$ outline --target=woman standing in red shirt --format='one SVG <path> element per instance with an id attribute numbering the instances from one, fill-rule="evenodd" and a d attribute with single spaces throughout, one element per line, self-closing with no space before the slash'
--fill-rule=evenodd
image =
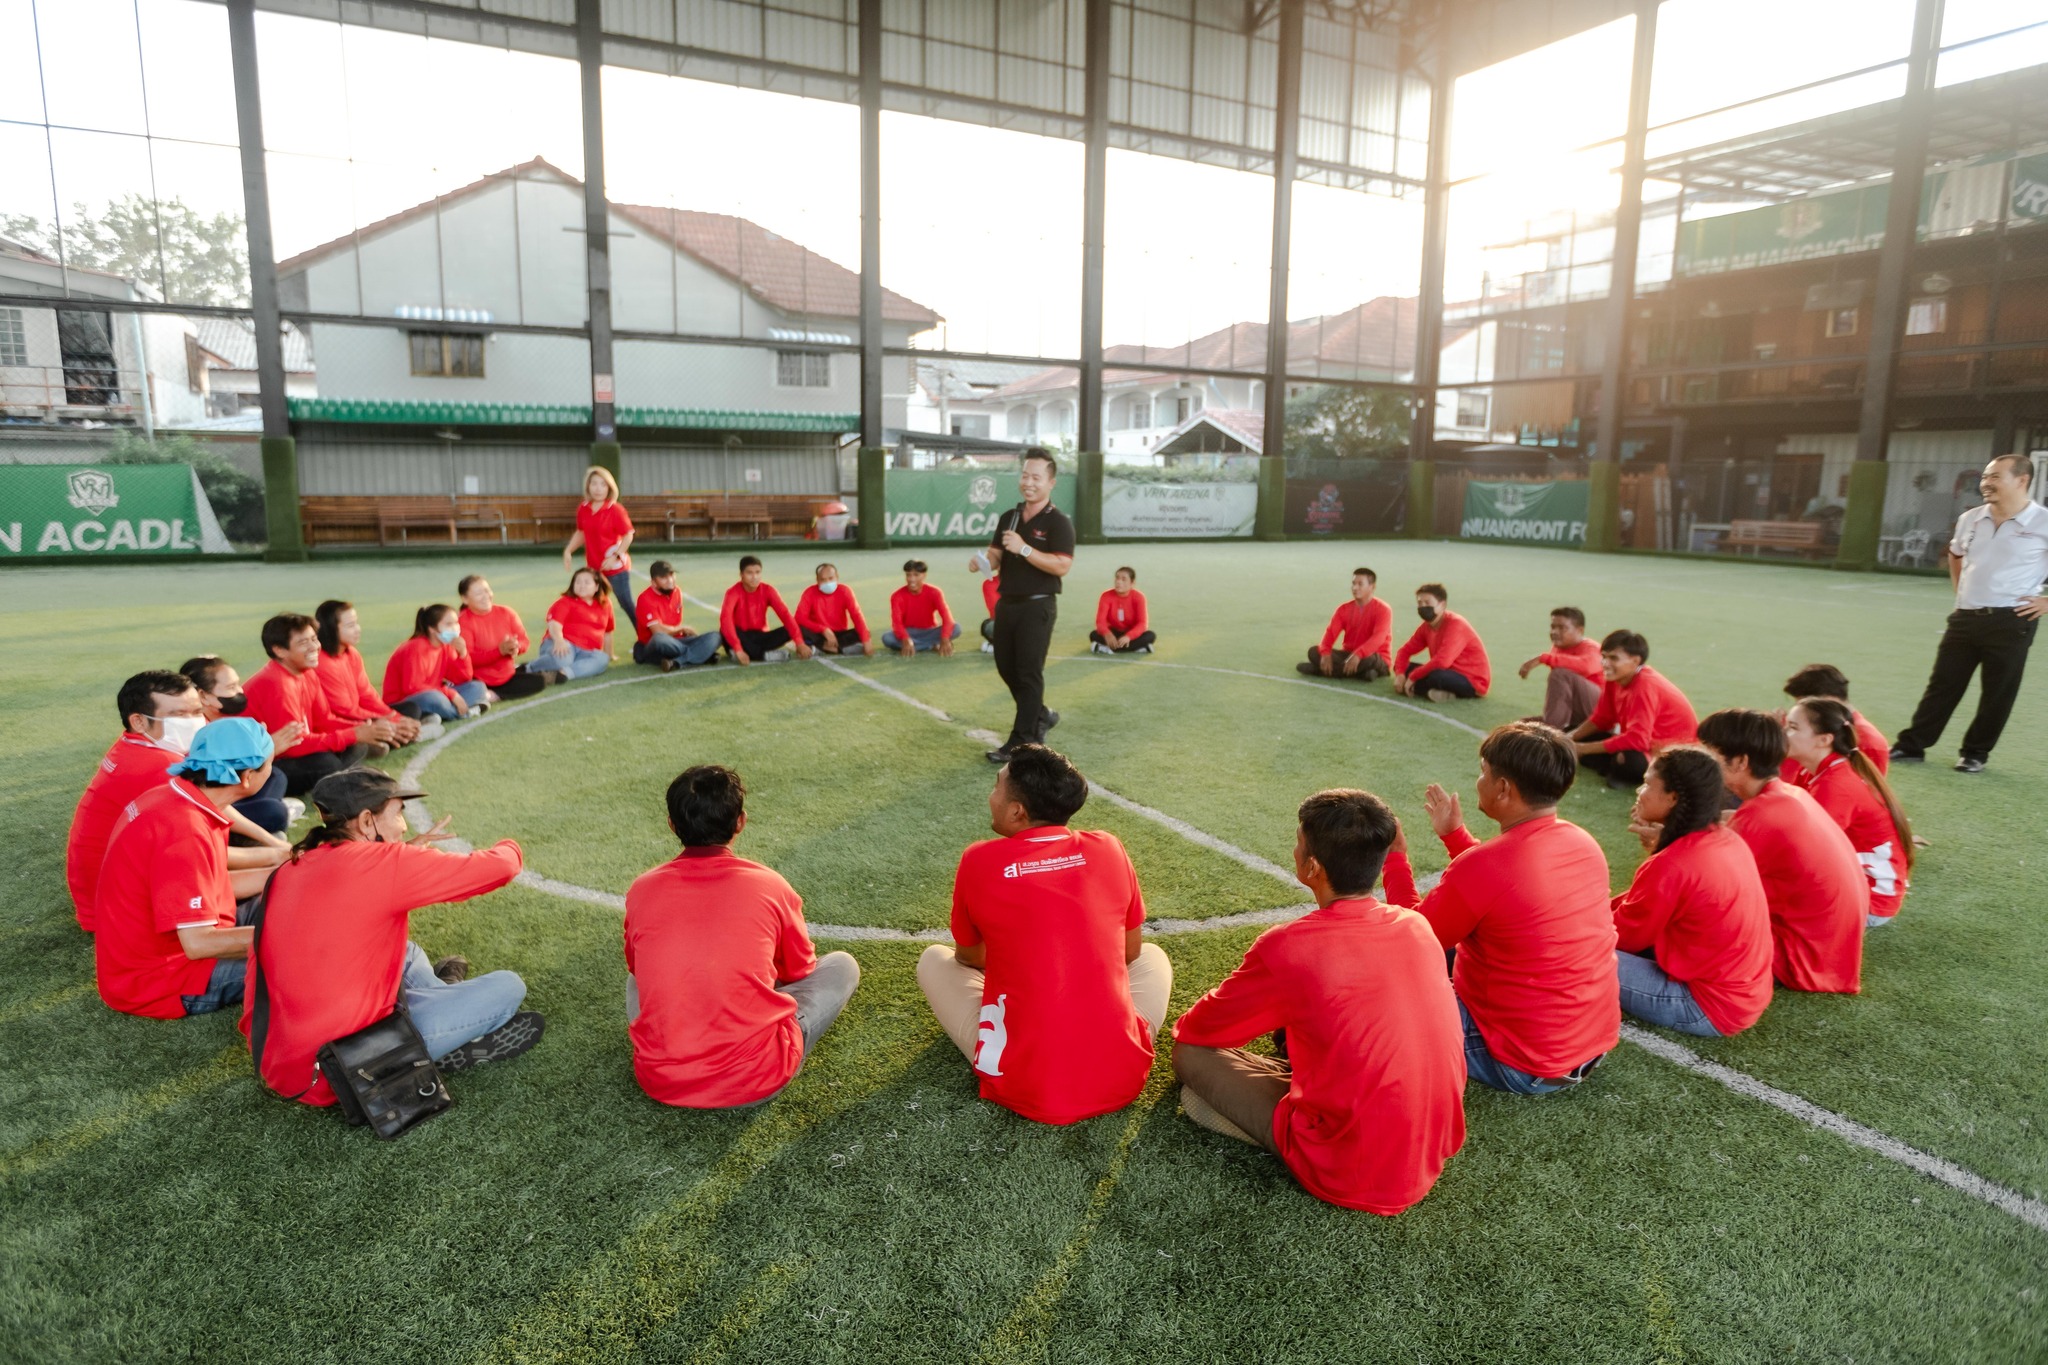
<path id="1" fill-rule="evenodd" d="M 356 723 L 381 719 L 390 722 L 398 732 L 397 741 L 401 746 L 418 738 L 420 716 L 409 710 L 401 712 L 386 704 L 371 683 L 358 648 L 362 632 L 356 610 L 350 602 L 333 599 L 321 602 L 314 613 L 320 652 L 315 674 L 333 716 Z"/>
<path id="2" fill-rule="evenodd" d="M 384 675 L 383 700 L 394 707 L 409 707 L 444 721 L 465 717 L 486 705 L 487 687 L 476 679 L 454 607 L 437 603 L 418 609 L 413 635 L 393 652 Z"/>
<path id="3" fill-rule="evenodd" d="M 1859 747 L 1855 715 L 1845 702 L 1830 698 L 1809 697 L 1792 706 L 1784 722 L 1787 758 L 1801 767 L 1794 782 L 1805 789 L 1848 835 L 1870 884 L 1871 900 L 1865 927 L 1877 927 L 1890 922 L 1902 905 L 1913 860 L 1910 824 L 1887 780 Z"/>
<path id="4" fill-rule="evenodd" d="M 563 594 L 549 607 L 546 617 L 546 632 L 534 660 L 526 666 L 530 672 L 557 674 L 562 681 L 591 676 L 605 671 L 611 659 L 610 644 L 613 622 L 606 581 L 589 567 L 576 568 Z"/>
<path id="5" fill-rule="evenodd" d="M 629 549 L 635 537 L 634 527 L 620 500 L 620 493 L 614 476 L 601 466 L 592 466 L 585 472 L 585 501 L 577 507 L 575 530 L 563 550 L 564 571 L 572 568 L 572 556 L 579 547 L 583 550 L 587 567 L 607 579 L 614 600 L 630 615 L 636 600 L 631 585 Z"/>

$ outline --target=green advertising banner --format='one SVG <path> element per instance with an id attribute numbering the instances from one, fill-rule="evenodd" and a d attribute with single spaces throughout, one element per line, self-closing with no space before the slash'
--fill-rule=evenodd
<path id="1" fill-rule="evenodd" d="M 892 540 L 907 543 L 938 541 L 989 541 L 999 516 L 1021 502 L 1014 470 L 941 469 L 925 470 L 889 470 L 886 475 L 887 531 Z M 1074 478 L 1066 473 L 1055 482 L 1052 503 L 1071 517 L 1074 513 Z"/>
<path id="2" fill-rule="evenodd" d="M 2033 222 L 2048 219 L 2048 153 L 2019 158 L 2014 165 L 2009 203 L 2012 218 Z"/>
<path id="3" fill-rule="evenodd" d="M 1588 482 L 1581 480 L 1541 482 L 1468 482 L 1459 535 L 1464 538 L 1579 545 L 1583 543 L 1588 510 Z"/>
<path id="4" fill-rule="evenodd" d="M 125 553 L 191 554 L 232 552 L 191 466 L 180 464 L 153 465 L 0 465 L 0 558 Z"/>

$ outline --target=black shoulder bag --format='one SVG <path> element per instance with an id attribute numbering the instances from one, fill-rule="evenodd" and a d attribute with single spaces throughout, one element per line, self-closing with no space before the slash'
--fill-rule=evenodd
<path id="1" fill-rule="evenodd" d="M 455 1103 L 402 1003 L 402 986 L 389 1015 L 321 1047 L 316 1055 L 317 1070 L 329 1080 L 344 1118 L 353 1126 L 369 1126 L 378 1139 L 391 1140 Z M 262 1084 L 261 1063 L 266 1040 L 270 1001 L 265 976 L 257 970 L 250 1031 L 252 1054 Z M 267 887 L 250 921 L 255 932 L 251 950 L 252 961 L 259 952 L 264 919 L 271 896 Z M 297 1101 L 311 1085 L 283 1099 Z M 282 867 L 271 878 L 272 888 L 283 873 Z"/>

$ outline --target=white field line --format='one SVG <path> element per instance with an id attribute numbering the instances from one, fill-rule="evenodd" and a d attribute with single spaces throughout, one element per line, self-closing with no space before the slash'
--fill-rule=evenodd
<path id="1" fill-rule="evenodd" d="M 1133 659 L 1091 654 L 1048 658 L 1048 664 L 1067 662 L 1097 663 L 1116 666 L 1163 668 L 1202 672 L 1246 678 L 1314 689 L 1396 708 L 1482 738 L 1487 732 L 1443 712 L 1329 681 L 1321 681 L 1300 675 L 1289 677 L 1221 667 L 1162 661 L 1153 658 Z"/>

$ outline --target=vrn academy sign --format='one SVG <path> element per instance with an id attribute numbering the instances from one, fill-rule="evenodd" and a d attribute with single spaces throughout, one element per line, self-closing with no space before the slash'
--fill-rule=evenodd
<path id="1" fill-rule="evenodd" d="M 0 465 L 0 557 L 19 557 L 149 553 L 171 555 L 231 551 L 192 469 L 184 464 L 98 467 L 57 465 Z"/>

